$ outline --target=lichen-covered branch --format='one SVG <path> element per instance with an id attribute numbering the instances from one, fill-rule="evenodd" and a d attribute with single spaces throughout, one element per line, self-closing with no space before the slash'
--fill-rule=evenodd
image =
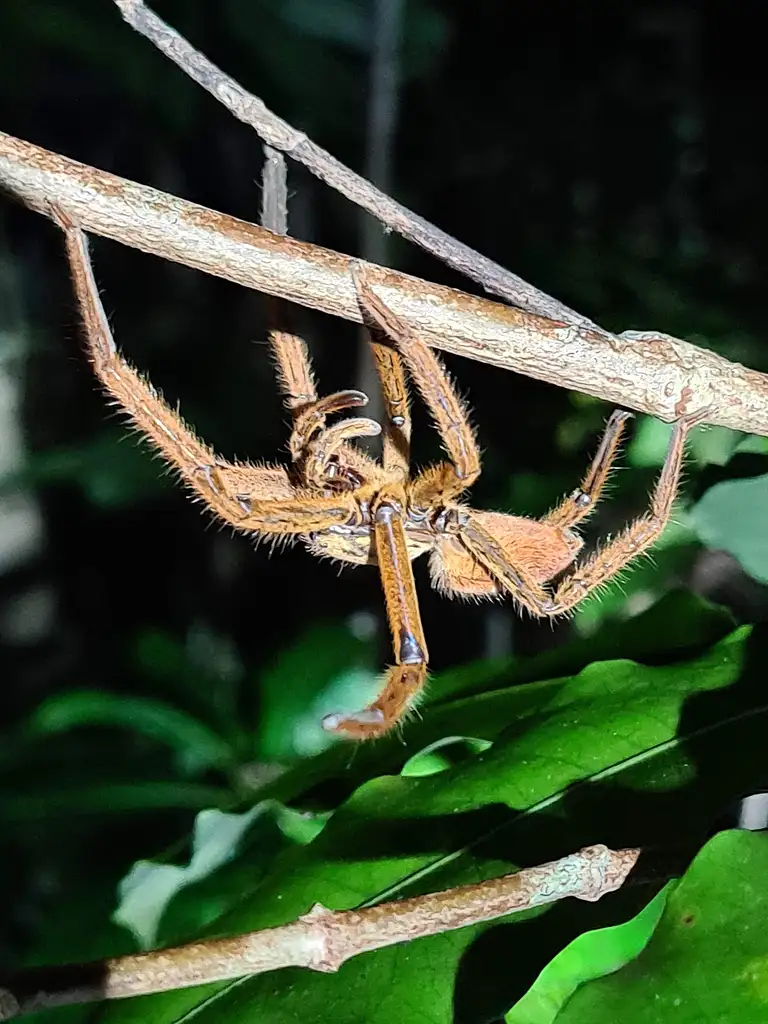
<path id="1" fill-rule="evenodd" d="M 331 911 L 318 904 L 293 923 L 228 939 L 203 941 L 180 947 L 85 964 L 48 968 L 33 968 L 0 985 L 0 1022 L 45 1008 L 106 999 L 116 999 L 188 987 L 262 973 L 293 965 L 323 972 L 334 972 L 347 960 L 362 953 L 476 924 L 570 897 L 593 901 L 623 885 L 641 854 L 636 848 L 614 851 L 597 844 L 556 861 L 477 884 L 357 910 Z"/>
<path id="2" fill-rule="evenodd" d="M 627 332 L 617 337 L 545 318 L 371 264 L 366 276 L 395 314 L 411 323 L 432 346 L 601 398 L 605 401 L 670 421 L 684 413 L 708 406 L 707 422 L 768 436 L 768 377 L 684 341 L 652 333 Z M 83 229 L 278 297 L 358 322 L 362 321 L 350 269 L 352 259 L 327 249 L 273 234 L 262 228 L 88 166 L 0 132 L 0 188 L 45 215 L 53 202 Z"/>

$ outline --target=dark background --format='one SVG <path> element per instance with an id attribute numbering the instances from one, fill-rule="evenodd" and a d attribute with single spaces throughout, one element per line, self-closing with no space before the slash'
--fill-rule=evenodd
<path id="1" fill-rule="evenodd" d="M 216 797 L 243 796 L 245 769 L 297 755 L 287 734 L 315 672 L 322 686 L 348 666 L 385 664 L 386 643 L 354 639 L 346 624 L 354 613 L 380 613 L 380 593 L 373 570 L 339 571 L 296 548 L 274 554 L 213 525 L 110 412 L 85 361 L 60 235 L 48 221 L 7 201 L 0 203 L 0 363 L 5 482 L 0 497 L 0 901 L 0 952 L 53 958 L 74 952 L 62 936 L 72 909 L 102 926 L 114 904 L 114 886 L 136 857 L 151 856 L 189 828 L 193 814 Z M 765 76 L 757 4 L 517 5 L 490 1 L 406 0 L 400 52 L 399 105 L 392 157 L 392 192 L 420 214 L 605 326 L 676 334 L 764 370 L 768 362 L 762 338 L 767 247 Z M 259 217 L 261 143 L 128 26 L 108 0 L 29 0 L 0 4 L 0 128 L 81 161 L 249 220 Z M 265 342 L 265 305 L 258 294 L 95 238 L 96 272 L 119 345 L 221 453 L 274 461 L 284 457 L 288 431 Z M 280 115 L 357 171 L 365 168 L 373 4 L 365 0 L 158 0 L 155 10 Z M 537 514 L 577 482 L 608 411 L 601 403 L 467 360 L 449 359 L 451 369 L 472 405 L 487 468 L 472 497 L 478 505 Z M 433 665 L 437 671 L 489 654 L 532 652 L 567 637 L 574 627 L 515 621 L 511 611 L 446 602 L 430 591 L 424 565 L 415 567 Z M 123 721 L 96 724 L 93 710 L 69 710 L 71 729 L 41 723 L 34 710 L 72 691 L 145 697 L 222 727 L 235 751 L 229 772 L 206 772 L 179 757 L 180 746 Z M 362 253 L 360 213 L 298 166 L 290 165 L 291 233 L 348 254 Z M 643 571 L 652 595 L 683 581 L 749 615 L 764 601 L 729 564 L 713 585 L 696 546 L 685 545 L 678 558 Z M 311 344 L 322 393 L 359 381 L 358 334 L 352 325 L 300 311 L 297 321 Z M 642 507 L 654 467 L 641 466 L 621 477 L 596 530 L 611 530 Z M 472 290 L 473 286 L 402 240 L 390 237 L 388 261 L 409 273 Z M 435 456 L 438 444 L 422 414 L 416 413 L 415 462 Z M 694 495 L 704 479 L 691 471 L 688 488 Z M 620 598 L 605 614 L 626 614 Z"/>

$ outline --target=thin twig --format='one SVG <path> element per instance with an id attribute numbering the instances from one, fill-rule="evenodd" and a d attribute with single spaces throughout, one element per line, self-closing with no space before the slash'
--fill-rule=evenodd
<path id="1" fill-rule="evenodd" d="M 361 208 L 366 210 L 389 228 L 415 243 L 467 277 L 481 284 L 488 291 L 530 312 L 603 331 L 586 318 L 413 213 L 344 165 L 268 109 L 261 99 L 248 92 L 191 45 L 140 0 L 114 0 L 126 22 L 149 40 L 198 84 L 208 91 L 238 119 L 252 127 L 266 143 L 301 163 L 314 174 Z"/>
<path id="2" fill-rule="evenodd" d="M 365 174 L 368 181 L 383 194 L 392 194 L 394 149 L 400 98 L 400 51 L 402 39 L 404 0 L 370 0 L 368 13 L 370 37 L 365 156 Z M 365 451 L 391 468 L 393 456 L 401 469 L 407 468 L 410 452 L 410 426 L 393 426 L 393 408 L 385 409 L 385 395 L 400 394 L 404 399 L 408 393 L 407 379 L 400 355 L 386 342 L 364 328 L 360 332 L 361 341 L 355 373 L 356 386 L 369 397 L 366 415 L 382 425 L 383 434 L 359 441 Z M 360 234 L 360 254 L 366 262 L 389 266 L 392 236 L 378 219 L 362 208 L 359 212 Z"/>
<path id="3" fill-rule="evenodd" d="M 627 332 L 615 337 L 551 320 L 373 265 L 365 272 L 384 302 L 401 318 L 411 323 L 429 345 L 601 398 L 610 403 L 672 421 L 683 412 L 708 407 L 707 422 L 768 436 L 768 377 L 687 342 L 656 333 Z M 248 287 L 360 323 L 361 315 L 350 270 L 351 258 L 326 249 L 274 234 L 256 226 L 82 164 L 0 132 L 0 186 L 36 211 L 47 214 L 53 202 L 83 229 Z"/>
<path id="4" fill-rule="evenodd" d="M 259 974 L 289 966 L 299 966 L 322 972 L 335 972 L 347 960 L 362 953 L 484 922 L 570 897 L 594 901 L 622 886 L 639 858 L 639 849 L 612 850 L 597 844 L 550 863 L 499 878 L 442 892 L 350 911 L 331 911 L 319 904 L 292 923 L 231 938 L 197 942 L 186 946 L 78 965 L 28 969 L 0 988 L 0 1022 L 42 1009 L 68 1004 L 137 996 Z"/>
<path id="5" fill-rule="evenodd" d="M 287 186 L 287 175 L 284 157 L 280 152 L 265 144 L 263 148 L 264 154 L 264 164 L 262 176 L 262 195 L 261 226 L 277 234 L 286 235 L 288 231 Z"/>

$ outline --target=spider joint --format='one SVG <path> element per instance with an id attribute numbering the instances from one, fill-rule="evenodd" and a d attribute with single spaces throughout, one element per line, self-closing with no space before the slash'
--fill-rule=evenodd
<path id="1" fill-rule="evenodd" d="M 419 525 L 425 522 L 428 517 L 429 513 L 428 509 L 421 507 L 410 507 L 408 511 L 408 521 L 409 525 Z"/>
<path id="2" fill-rule="evenodd" d="M 438 533 L 455 533 L 460 531 L 469 522 L 469 518 L 466 512 L 458 508 L 453 507 L 441 509 L 433 520 L 433 528 Z"/>
<path id="3" fill-rule="evenodd" d="M 399 664 L 422 664 L 426 661 L 423 649 L 414 635 L 406 629 L 401 629 L 398 657 Z"/>
<path id="4" fill-rule="evenodd" d="M 385 502 L 378 506 L 374 514 L 374 523 L 389 524 L 401 511 L 400 506 L 394 502 Z"/>
<path id="5" fill-rule="evenodd" d="M 593 502 L 592 496 L 579 488 L 572 493 L 571 498 L 576 506 L 579 508 L 588 508 Z"/>
<path id="6" fill-rule="evenodd" d="M 213 467 L 209 465 L 199 465 L 195 467 L 195 471 L 204 477 L 207 485 L 214 494 L 219 495 L 220 491 L 215 482 L 213 472 Z M 246 511 L 250 511 L 249 507 Z"/>

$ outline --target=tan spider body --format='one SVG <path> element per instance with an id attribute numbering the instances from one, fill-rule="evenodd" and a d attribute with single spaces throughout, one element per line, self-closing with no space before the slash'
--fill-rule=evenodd
<path id="1" fill-rule="evenodd" d="M 473 510 L 458 500 L 480 474 L 480 457 L 467 413 L 439 359 L 373 292 L 360 269 L 354 270 L 361 310 L 370 334 L 384 400 L 383 459 L 377 463 L 353 444 L 354 439 L 383 432 L 377 422 L 353 416 L 326 427 L 326 416 L 365 405 L 367 396 L 352 390 L 318 399 L 303 341 L 278 329 L 271 333 L 283 393 L 293 416 L 290 468 L 226 462 L 212 451 L 121 356 L 114 343 L 94 281 L 85 235 L 58 209 L 52 212 L 64 231 L 71 268 L 82 311 L 93 368 L 108 391 L 201 500 L 225 522 L 259 537 L 300 539 L 311 553 L 353 565 L 377 564 L 383 586 L 395 657 L 378 698 L 367 708 L 351 715 L 328 715 L 325 728 L 354 738 L 380 737 L 402 719 L 425 684 L 428 658 L 411 567 L 412 560 L 429 552 L 432 584 L 447 596 L 490 598 L 508 595 L 535 616 L 550 617 L 567 612 L 656 541 L 667 522 L 677 490 L 686 433 L 702 414 L 679 419 L 648 512 L 576 567 L 572 564 L 583 546 L 575 527 L 593 510 L 612 465 L 629 413 L 618 411 L 611 416 L 596 455 L 579 488 L 541 520 Z M 410 417 L 403 364 L 431 413 L 449 459 L 411 477 L 409 463 Z"/>

